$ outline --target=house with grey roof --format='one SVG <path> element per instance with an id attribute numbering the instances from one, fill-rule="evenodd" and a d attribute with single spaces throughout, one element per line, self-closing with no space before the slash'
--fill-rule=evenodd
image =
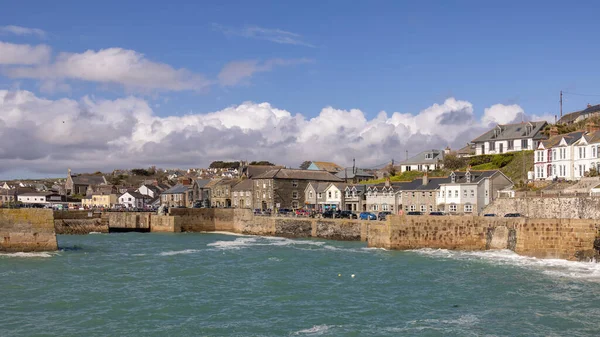
<path id="1" fill-rule="evenodd" d="M 344 191 L 344 202 L 343 209 L 356 212 L 362 212 L 367 210 L 366 196 L 367 186 L 365 185 L 347 185 Z"/>
<path id="2" fill-rule="evenodd" d="M 234 186 L 233 186 L 232 190 L 233 208 L 252 208 L 253 204 L 252 202 L 253 188 L 253 184 L 251 179 L 245 179 L 240 182 Z"/>
<path id="3" fill-rule="evenodd" d="M 440 150 L 433 149 L 424 151 L 406 160 L 399 163 L 401 173 L 408 171 L 420 171 L 425 172 L 439 169 L 443 167 L 444 151 Z"/>
<path id="4" fill-rule="evenodd" d="M 356 184 L 368 180 L 375 179 L 375 175 L 363 169 L 352 167 L 348 167 L 350 168 L 345 168 L 339 172 L 334 175 L 343 180 L 347 183 L 351 183 Z"/>
<path id="5" fill-rule="evenodd" d="M 306 187 L 304 191 L 305 197 L 304 208 L 317 211 L 322 211 L 322 208 L 320 208 L 325 202 L 325 191 L 330 183 L 326 182 L 309 182 Z"/>
<path id="6" fill-rule="evenodd" d="M 492 154 L 500 154 L 510 152 L 526 150 L 535 150 L 541 141 L 548 138 L 543 132 L 548 123 L 543 120 L 538 122 L 526 122 L 515 124 L 511 124 L 497 125 L 472 141 L 475 146 L 475 155 Z"/>
<path id="7" fill-rule="evenodd" d="M 169 189 L 162 192 L 161 196 L 160 194 L 161 205 L 165 205 L 168 207 L 187 207 L 191 206 L 191 186 L 187 186 L 182 184 L 177 184 Z"/>
<path id="8" fill-rule="evenodd" d="M 499 170 L 481 171 L 468 171 L 456 171 L 451 173 L 448 181 L 441 183 L 437 194 L 437 209 L 448 213 L 457 214 L 470 214 L 477 215 L 497 197 L 498 191 L 508 188 L 514 185 L 510 179 Z"/>
<path id="9" fill-rule="evenodd" d="M 83 174 L 75 175 L 77 174 L 72 174 L 71 169 L 68 169 L 68 173 L 65 186 L 68 194 L 72 194 L 87 195 L 88 187 L 90 186 L 107 185 L 108 183 L 106 179 L 103 175 L 99 174 Z"/>
<path id="10" fill-rule="evenodd" d="M 198 207 L 207 208 L 211 206 L 211 179 L 195 179 L 192 185 L 192 195 L 194 207 Z"/>
<path id="11" fill-rule="evenodd" d="M 257 176 L 252 179 L 254 182 L 254 194 L 253 201 L 255 209 L 269 209 L 273 210 L 281 208 L 294 209 L 307 206 L 305 196 L 306 186 L 311 182 L 341 182 L 343 180 L 328 172 L 323 170 L 312 170 L 284 169 L 282 168 L 269 171 Z"/>
<path id="12" fill-rule="evenodd" d="M 569 113 L 563 116 L 559 119 L 558 124 L 563 124 L 568 125 L 572 124 L 577 123 L 586 119 L 592 117 L 600 116 L 600 104 L 596 105 L 592 105 L 588 104 L 586 109 Z"/>

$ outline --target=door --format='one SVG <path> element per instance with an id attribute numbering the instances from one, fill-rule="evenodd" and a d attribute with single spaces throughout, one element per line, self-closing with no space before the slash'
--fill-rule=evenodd
<path id="1" fill-rule="evenodd" d="M 503 151 L 503 143 L 499 143 L 499 153 L 501 153 L 502 155 Z"/>

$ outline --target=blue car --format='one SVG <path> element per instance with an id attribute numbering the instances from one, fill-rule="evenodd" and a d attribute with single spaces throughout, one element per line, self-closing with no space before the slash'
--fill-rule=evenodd
<path id="1" fill-rule="evenodd" d="M 361 212 L 359 216 L 360 219 L 363 220 L 377 220 L 377 216 L 375 214 L 368 212 Z"/>

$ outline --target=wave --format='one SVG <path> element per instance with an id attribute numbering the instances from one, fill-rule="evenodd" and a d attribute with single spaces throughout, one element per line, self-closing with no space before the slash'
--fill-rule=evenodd
<path id="1" fill-rule="evenodd" d="M 13 253 L 0 253 L 0 256 L 10 257 L 27 258 L 48 258 L 52 257 L 57 254 L 56 253 L 44 252 L 17 252 Z"/>
<path id="2" fill-rule="evenodd" d="M 101 232 L 90 232 L 87 234 L 104 234 Z"/>
<path id="3" fill-rule="evenodd" d="M 315 335 L 313 336 L 321 335 L 329 330 L 332 326 L 324 325 L 316 325 L 311 328 L 301 330 L 294 333 L 293 335 Z"/>
<path id="4" fill-rule="evenodd" d="M 593 281 L 600 282 L 600 263 L 592 262 L 579 262 L 556 259 L 541 259 L 519 255 L 512 251 L 508 250 L 466 251 L 454 251 L 443 249 L 436 249 L 424 248 L 425 249 L 410 250 L 418 254 L 441 258 L 445 258 L 457 260 L 477 260 L 502 265 L 514 266 L 541 271 L 542 273 L 550 276 L 589 280 Z"/>
<path id="5" fill-rule="evenodd" d="M 173 251 L 167 251 L 159 253 L 160 256 L 168 256 L 186 254 L 192 254 L 198 252 L 199 252 L 199 250 L 193 249 L 185 249 L 187 250 Z"/>
<path id="6" fill-rule="evenodd" d="M 238 249 L 256 246 L 318 246 L 320 247 L 325 245 L 325 242 L 306 240 L 296 240 L 278 237 L 247 236 L 239 237 L 232 241 L 218 241 L 207 244 L 207 246 L 214 247 L 218 249 Z"/>

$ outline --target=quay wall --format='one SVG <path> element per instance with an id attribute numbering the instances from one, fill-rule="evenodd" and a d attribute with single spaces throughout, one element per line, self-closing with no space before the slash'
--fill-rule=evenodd
<path id="1" fill-rule="evenodd" d="M 483 210 L 483 214 L 490 213 L 502 216 L 507 213 L 520 213 L 528 218 L 539 219 L 600 219 L 600 197 L 561 196 L 559 197 L 527 197 L 505 198 L 499 198 L 495 200 Z"/>
<path id="2" fill-rule="evenodd" d="M 56 234 L 72 234 L 77 235 L 84 234 L 88 234 L 92 232 L 107 233 L 109 232 L 109 223 L 108 216 L 99 212 L 95 213 L 86 211 L 53 211 L 53 220 Z"/>
<path id="3" fill-rule="evenodd" d="M 38 209 L 0 209 L 0 251 L 9 252 L 56 251 L 58 248 L 53 221 L 53 214 L 52 210 Z"/>

